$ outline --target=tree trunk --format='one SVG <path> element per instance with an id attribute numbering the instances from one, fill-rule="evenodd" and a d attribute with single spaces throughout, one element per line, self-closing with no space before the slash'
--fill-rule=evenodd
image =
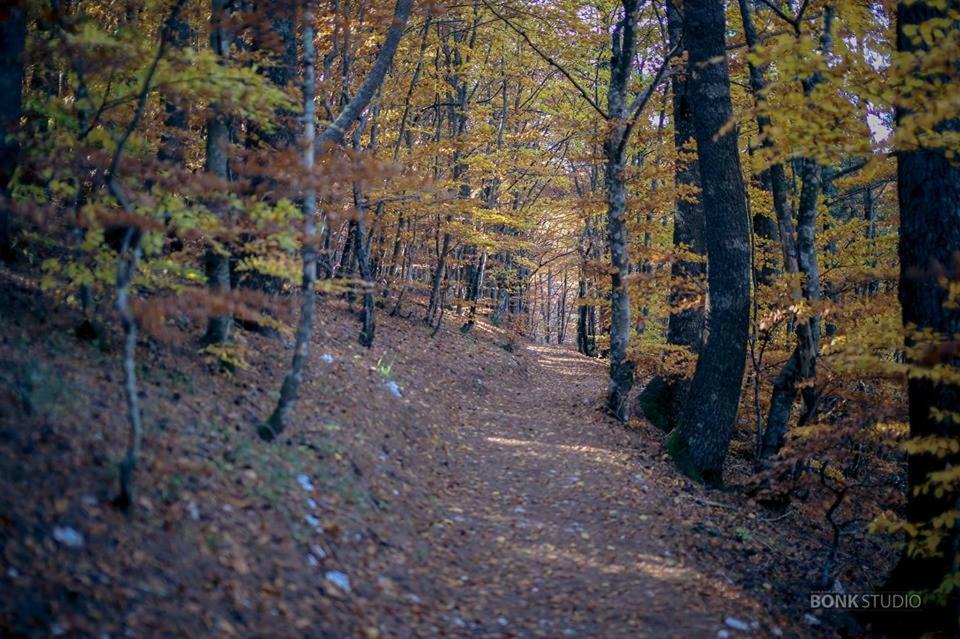
<path id="1" fill-rule="evenodd" d="M 397 0 L 391 25 L 376 60 L 356 93 L 337 117 L 317 139 L 317 146 L 324 146 L 341 144 L 347 131 L 360 117 L 378 91 L 392 63 L 394 55 L 404 31 L 414 0 Z"/>
<path id="2" fill-rule="evenodd" d="M 390 66 L 409 14 L 412 0 L 398 0 L 387 38 L 373 66 L 358 91 L 331 125 L 315 139 L 314 129 L 316 116 L 314 100 L 316 91 L 315 56 L 313 41 L 313 15 L 311 10 L 304 11 L 304 132 L 305 136 L 304 164 L 309 170 L 313 167 L 315 151 L 319 145 L 342 144 L 344 131 L 361 115 L 380 86 Z M 301 302 L 301 315 L 298 325 L 293 362 L 281 388 L 281 397 L 273 414 L 258 431 L 261 437 L 268 440 L 275 438 L 284 428 L 286 419 L 292 413 L 309 353 L 314 311 L 317 253 L 314 243 L 316 239 L 316 192 L 308 188 L 304 198 L 305 226 L 303 246 L 303 296 Z"/>
<path id="3" fill-rule="evenodd" d="M 724 35 L 725 31 L 724 7 L 720 0 L 689 0 L 684 6 L 684 42 L 689 50 L 688 74 L 695 135 L 697 143 L 706 233 L 705 240 L 708 262 L 709 309 L 706 328 L 707 336 L 690 387 L 674 449 L 682 466 L 688 464 L 686 470 L 711 482 L 719 482 L 722 477 L 722 467 L 735 426 L 745 362 L 749 323 L 750 281 L 750 243 L 744 185 L 740 166 L 736 130 L 716 138 L 718 131 L 729 122 L 732 112 Z"/>
<path id="4" fill-rule="evenodd" d="M 302 208 L 304 216 L 304 226 L 302 242 L 302 276 L 300 314 L 296 331 L 294 353 L 290 368 L 283 382 L 277 406 L 266 423 L 259 428 L 258 432 L 263 439 L 269 441 L 282 431 L 294 407 L 308 359 L 312 334 L 316 300 L 317 256 L 317 234 L 316 221 L 317 197 L 315 189 L 308 187 L 304 193 Z M 304 59 L 303 82 L 303 151 L 302 162 L 306 173 L 312 177 L 315 160 L 315 125 L 316 119 L 315 104 L 316 82 L 313 14 L 309 3 L 303 14 L 303 53 Z"/>
<path id="5" fill-rule="evenodd" d="M 768 459 L 779 452 L 784 444 L 798 386 L 804 381 L 802 395 L 806 409 L 800 421 L 805 421 L 812 417 L 818 400 L 815 383 L 820 334 L 819 317 L 815 313 L 808 318 L 796 321 L 797 344 L 794 353 L 782 369 L 775 383 L 763 438 L 761 458 Z M 803 282 L 799 292 L 794 291 L 794 299 L 816 304 L 820 298 L 820 281 L 816 247 L 816 223 L 819 200 L 822 190 L 821 166 L 813 158 L 801 158 L 799 162 L 801 185 L 801 192 L 797 215 L 797 232 L 794 247 L 788 249 L 796 255 L 795 265 L 791 256 L 786 260 L 788 272 L 803 274 Z M 824 10 L 824 29 L 820 46 L 821 52 L 826 55 L 831 50 L 832 8 L 827 6 Z M 781 235 L 785 243 L 794 240 L 788 217 L 781 224 Z M 803 85 L 807 96 L 821 79 L 816 74 Z"/>
<path id="6" fill-rule="evenodd" d="M 14 136 L 18 133 L 22 98 L 22 87 L 24 75 L 24 51 L 26 32 L 26 18 L 24 9 L 14 5 L 0 10 L 0 261 L 9 262 L 14 258 L 12 243 L 10 212 L 8 200 L 10 195 L 9 186 L 18 162 L 19 146 Z"/>
<path id="7" fill-rule="evenodd" d="M 212 115 L 207 121 L 206 160 L 206 171 L 225 181 L 229 179 L 229 124 L 225 116 L 216 105 L 211 105 Z M 221 299 L 230 293 L 230 255 L 225 253 L 225 249 L 210 246 L 207 251 L 205 259 L 206 265 L 207 284 L 211 291 Z M 224 15 L 227 10 L 228 0 L 211 0 L 211 27 L 210 46 L 223 63 L 229 50 L 230 42 L 224 26 Z M 233 320 L 232 313 L 227 312 L 209 318 L 205 336 L 202 341 L 206 344 L 219 344 L 227 341 Z M 223 224 L 228 222 L 225 211 L 219 209 L 218 214 Z M 218 197 L 217 208 L 224 209 L 226 197 Z"/>
<path id="8" fill-rule="evenodd" d="M 701 186 L 696 162 L 679 156 L 694 136 L 694 131 L 687 75 L 679 72 L 671 78 L 674 127 L 674 147 L 678 155 L 675 170 L 675 182 L 678 189 Z M 689 383 L 686 379 L 676 376 L 652 379 L 637 398 L 638 411 L 663 430 L 671 430 L 676 426 Z M 689 201 L 689 194 L 676 198 L 673 241 L 674 251 L 684 250 L 702 257 L 705 251 L 703 207 L 698 194 L 696 201 Z M 703 304 L 683 310 L 671 310 L 668 322 L 667 342 L 672 345 L 684 346 L 697 355 L 701 346 L 704 321 Z M 701 278 L 705 270 L 705 263 L 680 258 L 672 265 L 671 276 L 675 287 L 671 294 L 671 306 L 681 305 L 688 280 Z M 681 44 L 683 22 L 681 9 L 676 6 L 673 0 L 667 0 L 667 14 L 670 46 Z"/>
<path id="9" fill-rule="evenodd" d="M 355 245 L 355 252 L 363 284 L 363 307 L 361 313 L 362 325 L 359 337 L 359 343 L 366 348 L 372 346 L 375 334 L 375 283 L 372 278 L 368 250 L 364 242 L 366 209 L 362 198 L 359 183 L 354 182 L 353 191 L 354 203 L 358 213 L 354 237 Z"/>
<path id="10" fill-rule="evenodd" d="M 922 337 L 909 330 L 906 347 L 913 351 L 912 366 L 927 369 L 934 366 L 960 367 L 956 337 L 960 332 L 960 309 L 949 304 L 946 283 L 960 280 L 960 166 L 941 148 L 922 147 L 898 152 L 898 192 L 900 215 L 900 297 L 904 325 L 935 334 Z M 955 441 L 957 434 L 956 414 L 960 413 L 960 386 L 934 380 L 926 376 L 910 375 L 908 386 L 910 433 L 912 438 L 936 437 Z M 907 501 L 907 521 L 923 530 L 932 530 L 931 518 L 957 510 L 957 488 L 941 483 L 942 490 L 921 490 L 935 472 L 947 472 L 960 466 L 960 455 L 943 448 L 944 456 L 920 453 L 908 456 Z M 935 556 L 911 553 L 908 545 L 886 587 L 899 591 L 936 589 L 944 578 L 957 573 L 956 559 L 960 540 L 960 530 L 954 524 L 941 528 Z M 898 51 L 922 55 L 929 47 L 928 41 L 914 40 L 904 32 L 932 19 L 944 20 L 948 11 L 957 11 L 960 7 L 954 0 L 944 10 L 923 2 L 898 4 Z M 922 620 L 914 614 L 905 619 L 900 631 L 914 636 L 933 631 L 957 635 L 960 610 L 958 591 L 954 586 L 949 593 L 946 608 L 938 610 L 927 603 Z M 960 126 L 958 119 L 936 123 L 936 131 L 956 131 Z M 909 126 L 910 112 L 900 108 L 897 114 L 898 126 Z M 920 75 L 910 81 L 930 83 L 944 81 L 942 76 Z M 941 36 L 939 47 L 947 39 Z"/>
<path id="11" fill-rule="evenodd" d="M 628 109 L 626 99 L 636 46 L 636 25 L 639 3 L 635 0 L 623 0 L 624 15 L 613 31 L 611 66 L 607 105 L 609 128 L 603 146 L 605 163 L 604 184 L 607 203 L 607 232 L 611 263 L 610 377 L 607 395 L 607 407 L 611 414 L 623 422 L 629 417 L 628 401 L 634 378 L 634 363 L 626 357 L 632 331 L 631 306 L 627 284 L 629 262 L 626 220 L 625 154 L 628 131 L 627 126 Z"/>

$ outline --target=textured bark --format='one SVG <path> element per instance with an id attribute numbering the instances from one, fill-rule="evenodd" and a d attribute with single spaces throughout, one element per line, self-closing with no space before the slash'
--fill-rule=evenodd
<path id="1" fill-rule="evenodd" d="M 749 317 L 751 267 L 745 190 L 740 166 L 736 130 L 716 138 L 718 131 L 727 124 L 732 113 L 724 36 L 725 26 L 723 3 L 719 0 L 691 0 L 684 4 L 684 42 L 689 51 L 688 73 L 705 217 L 709 299 L 706 340 L 693 377 L 681 419 L 677 452 L 682 462 L 691 464 L 688 470 L 712 482 L 721 480 L 723 463 L 734 430 L 745 364 Z"/>
<path id="2" fill-rule="evenodd" d="M 302 277 L 300 315 L 297 326 L 293 360 L 281 387 L 280 396 L 276 408 L 268 420 L 259 430 L 260 437 L 270 441 L 283 430 L 295 404 L 309 355 L 316 301 L 317 255 L 317 232 L 316 223 L 317 198 L 315 190 L 306 188 L 303 200 L 304 227 L 302 243 Z M 315 160 L 315 101 L 316 85 L 314 35 L 312 10 L 304 11 L 303 42 L 304 70 L 303 75 L 303 166 L 308 173 L 312 172 Z"/>
<path id="3" fill-rule="evenodd" d="M 689 384 L 688 380 L 674 376 L 656 378 L 647 384 L 637 399 L 637 411 L 664 430 L 670 430 L 676 425 Z M 682 249 L 699 256 L 705 255 L 704 216 L 701 200 L 698 195 L 695 201 L 679 197 L 675 203 L 673 242 L 675 251 Z M 668 321 L 667 340 L 669 344 L 687 347 L 694 355 L 699 353 L 702 341 L 704 320 L 704 307 L 700 306 L 671 312 Z M 680 153 L 694 136 L 694 131 L 687 76 L 684 72 L 671 77 L 675 150 Z M 671 277 L 675 283 L 702 277 L 705 270 L 705 263 L 689 260 L 677 260 L 671 268 Z M 678 159 L 675 169 L 675 182 L 678 187 L 689 186 L 699 187 L 700 181 L 697 163 Z M 682 10 L 671 0 L 667 1 L 668 30 L 671 47 L 679 46 L 682 40 Z M 671 292 L 672 305 L 680 304 L 682 300 L 682 286 Z"/>
<path id="4" fill-rule="evenodd" d="M 705 256 L 704 217 L 703 207 L 699 197 L 694 201 L 678 199 L 675 205 L 675 216 L 673 242 L 675 248 L 682 246 L 696 255 Z M 674 146 L 679 153 L 694 136 L 694 130 L 687 75 L 679 72 L 671 78 L 674 121 Z M 668 343 L 685 346 L 696 353 L 700 350 L 704 320 L 704 308 L 701 306 L 678 312 L 671 312 L 668 325 Z M 699 187 L 700 181 L 697 162 L 678 162 L 675 171 L 676 185 Z M 668 24 L 671 46 L 678 46 L 682 38 L 682 16 L 674 1 L 670 0 L 667 7 Z M 705 271 L 705 264 L 695 261 L 679 260 L 673 265 L 672 278 L 690 278 L 702 276 Z"/>
<path id="5" fill-rule="evenodd" d="M 6 201 L 9 196 L 8 187 L 16 168 L 19 151 L 19 146 L 13 137 L 18 130 L 22 98 L 22 87 L 24 75 L 24 51 L 26 31 L 26 18 L 24 9 L 16 6 L 10 6 L 0 10 L 0 261 L 13 261 L 12 241 L 10 225 L 10 212 Z"/>
<path id="6" fill-rule="evenodd" d="M 607 203 L 607 237 L 611 263 L 610 377 L 607 394 L 607 406 L 612 415 L 623 422 L 629 417 L 628 400 L 634 380 L 634 363 L 626 357 L 632 331 L 631 306 L 627 285 L 629 262 L 626 220 L 626 193 L 624 172 L 628 114 L 627 93 L 636 47 L 636 23 L 639 4 L 636 0 L 623 0 L 624 15 L 613 31 L 611 69 L 607 100 L 607 114 L 610 122 L 603 146 L 605 163 L 604 184 Z"/>
<path id="7" fill-rule="evenodd" d="M 211 105 L 212 113 L 206 124 L 207 131 L 205 171 L 223 180 L 227 180 L 229 176 L 229 146 L 230 134 L 229 125 L 224 114 L 220 112 L 216 105 Z M 210 246 L 207 251 L 205 259 L 208 288 L 217 296 L 224 297 L 230 293 L 230 256 Z M 228 0 L 211 0 L 211 26 L 210 47 L 223 60 L 228 52 L 230 44 L 223 23 L 228 4 Z M 203 342 L 207 344 L 218 344 L 227 341 L 233 320 L 232 313 L 226 313 L 209 318 Z M 226 222 L 226 213 L 218 209 L 218 215 L 222 222 Z M 223 209 L 222 199 L 215 208 Z"/>
<path id="8" fill-rule="evenodd" d="M 947 295 L 942 278 L 955 283 L 960 277 L 960 166 L 946 157 L 944 149 L 921 148 L 898 153 L 898 192 L 900 215 L 899 255 L 901 264 L 899 293 L 904 324 L 934 331 L 939 337 L 939 343 L 929 343 L 922 355 L 926 365 L 960 366 L 960 350 L 955 339 L 960 332 L 960 309 L 946 307 Z M 938 419 L 933 412 L 960 414 L 960 390 L 957 386 L 911 376 L 908 385 L 910 432 L 912 437 L 957 438 L 957 424 L 949 419 Z M 942 457 L 922 453 L 908 457 L 907 520 L 915 525 L 928 526 L 932 518 L 956 509 L 957 493 L 949 489 L 938 495 L 935 490 L 918 491 L 932 473 L 960 465 L 960 454 L 949 453 Z M 931 558 L 903 555 L 887 586 L 894 590 L 926 590 L 936 588 L 945 575 L 956 574 L 956 557 L 960 534 L 956 525 L 941 530 L 940 556 Z M 912 615 L 898 630 L 904 635 L 920 636 L 924 631 L 953 636 L 959 632 L 960 602 L 955 588 L 942 614 L 928 604 L 922 620 Z M 944 16 L 945 12 L 925 3 L 898 3 L 898 49 L 909 53 L 926 49 L 927 44 L 914 42 L 903 33 L 906 27 Z M 960 131 L 960 119 L 940 123 L 940 130 Z M 947 7 L 955 12 L 960 5 L 954 0 Z M 908 114 L 902 111 L 898 113 L 898 123 Z M 907 347 L 916 346 L 908 338 Z"/>

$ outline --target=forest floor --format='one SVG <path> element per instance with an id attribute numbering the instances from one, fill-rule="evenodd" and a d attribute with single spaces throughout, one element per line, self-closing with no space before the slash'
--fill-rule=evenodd
<path id="1" fill-rule="evenodd" d="M 268 414 L 291 352 L 289 340 L 240 332 L 250 364 L 230 374 L 204 362 L 194 342 L 141 339 L 139 354 L 146 435 L 133 508 L 124 515 L 110 505 L 125 432 L 116 331 L 100 344 L 75 337 L 79 314 L 44 297 L 35 284 L 4 271 L 0 293 L 0 636 L 155 637 L 654 637 L 829 636 L 850 632 L 849 620 L 808 614 L 807 597 L 827 544 L 826 526 L 800 504 L 780 513 L 766 510 L 739 492 L 708 490 L 678 473 L 669 460 L 661 432 L 639 420 L 624 428 L 602 412 L 606 366 L 565 346 L 529 344 L 485 323 L 462 335 L 459 317 L 433 337 L 421 321 L 380 315 L 375 346 L 367 351 L 356 344 L 357 323 L 343 301 L 322 301 L 306 384 L 292 425 L 271 445 L 257 440 L 254 427 Z M 847 588 L 869 590 L 866 575 L 884 574 L 892 547 L 866 537 L 842 552 Z"/>

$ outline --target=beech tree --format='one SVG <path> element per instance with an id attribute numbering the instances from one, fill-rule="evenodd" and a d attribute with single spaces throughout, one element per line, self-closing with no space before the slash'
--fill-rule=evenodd
<path id="1" fill-rule="evenodd" d="M 957 67 L 946 61 L 956 57 L 948 52 L 960 38 L 956 22 L 946 25 L 948 13 L 960 9 L 956 2 L 941 4 L 918 2 L 897 5 L 897 50 L 907 55 L 898 103 L 897 122 L 900 145 L 897 160 L 897 194 L 900 210 L 899 256 L 900 260 L 899 294 L 906 335 L 906 350 L 914 368 L 907 385 L 911 446 L 908 466 L 906 523 L 913 527 L 903 555 L 887 586 L 895 590 L 933 591 L 944 606 L 919 624 L 924 628 L 957 627 L 958 591 L 950 579 L 956 572 L 958 531 L 955 525 L 937 526 L 938 518 L 954 518 L 957 497 L 956 470 L 960 461 L 955 447 L 957 418 L 960 413 L 960 389 L 955 380 L 937 373 L 960 367 L 960 350 L 956 341 L 960 331 L 960 313 L 954 300 L 955 288 L 960 280 L 960 171 L 952 144 L 960 123 L 960 117 L 928 117 L 922 110 L 944 98 L 943 84 L 957 81 Z M 948 26 L 945 32 L 923 36 L 934 24 Z M 917 624 L 900 631 L 917 632 Z"/>
<path id="2" fill-rule="evenodd" d="M 688 79 L 702 193 L 708 273 L 709 300 L 705 330 L 707 334 L 688 393 L 697 400 L 686 402 L 681 417 L 679 432 L 674 439 L 675 454 L 691 466 L 690 470 L 709 481 L 720 481 L 728 446 L 734 431 L 744 370 L 749 322 L 750 288 L 750 241 L 743 178 L 740 165 L 736 130 L 726 130 L 732 111 L 725 47 L 725 22 L 723 4 L 718 0 L 695 0 L 685 3 L 683 40 L 688 52 Z"/>
<path id="3" fill-rule="evenodd" d="M 26 34 L 26 17 L 24 9 L 14 4 L 0 11 L 0 260 L 9 261 L 13 259 L 10 213 L 7 200 L 10 196 L 9 185 L 17 165 L 18 144 L 15 136 L 19 123 L 25 62 L 23 57 Z"/>
<path id="4" fill-rule="evenodd" d="M 304 140 L 303 163 L 308 182 L 318 145 L 321 153 L 328 153 L 343 142 L 345 133 L 363 113 L 382 83 L 391 65 L 412 7 L 412 0 L 397 0 L 393 20 L 377 59 L 356 93 L 333 122 L 319 136 L 315 136 L 314 124 L 316 79 L 312 29 L 308 25 L 304 30 Z M 272 440 L 284 429 L 285 421 L 293 410 L 309 355 L 309 348 L 313 327 L 317 258 L 316 248 L 313 244 L 316 233 L 316 192 L 308 187 L 304 194 L 304 230 L 302 256 L 303 269 L 301 310 L 295 340 L 293 361 L 282 385 L 277 406 L 266 422 L 257 430 L 263 440 Z M 369 345 L 373 339 L 373 319 L 371 314 L 365 321 L 360 342 Z M 361 246 L 364 239 L 361 226 L 355 241 Z M 304 15 L 313 17 L 309 11 Z"/>

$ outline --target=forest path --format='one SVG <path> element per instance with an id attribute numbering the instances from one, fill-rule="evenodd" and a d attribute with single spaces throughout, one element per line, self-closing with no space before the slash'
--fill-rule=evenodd
<path id="1" fill-rule="evenodd" d="M 610 637 L 715 636 L 725 617 L 716 582 L 686 565 L 669 550 L 675 542 L 660 521 L 675 510 L 676 490 L 668 492 L 653 484 L 653 467 L 642 460 L 632 435 L 604 415 L 596 404 L 605 392 L 606 365 L 562 346 L 526 345 L 529 383 L 517 388 L 509 380 L 485 379 L 477 406 L 463 406 L 460 445 L 450 452 L 450 485 L 439 497 L 438 511 L 447 517 L 423 532 L 430 541 L 431 564 L 436 567 L 434 602 L 448 613 L 449 632 L 463 636 Z"/>

